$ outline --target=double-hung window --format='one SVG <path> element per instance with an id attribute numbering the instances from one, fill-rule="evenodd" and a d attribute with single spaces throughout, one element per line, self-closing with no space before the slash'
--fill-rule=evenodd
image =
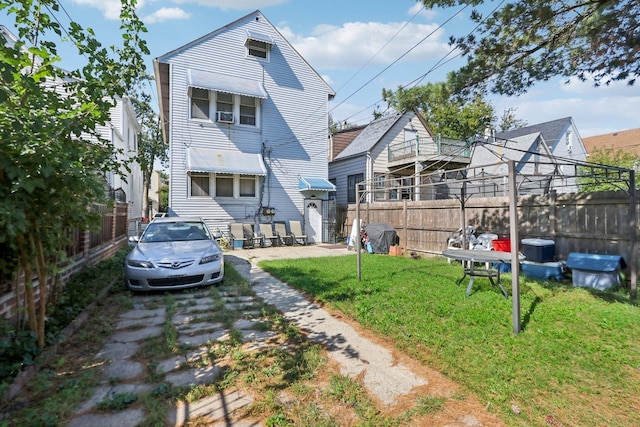
<path id="1" fill-rule="evenodd" d="M 234 99 L 235 95 L 223 92 L 216 92 L 216 101 L 217 121 L 225 123 L 234 123 Z"/>
<path id="2" fill-rule="evenodd" d="M 191 88 L 191 118 L 197 119 L 201 119 L 205 120 L 210 118 L 210 107 L 209 96 L 210 92 L 205 89 L 195 88 Z"/>
<path id="3" fill-rule="evenodd" d="M 240 124 L 249 125 L 256 126 L 256 98 L 251 97 L 247 96 L 240 96 Z"/>
<path id="4" fill-rule="evenodd" d="M 209 174 L 195 173 L 190 173 L 190 197 L 202 197 L 210 195 L 210 180 Z"/>
<path id="5" fill-rule="evenodd" d="M 234 195 L 234 179 L 233 175 L 229 174 L 216 174 L 216 197 L 227 197 L 232 198 Z"/>
<path id="6" fill-rule="evenodd" d="M 347 203 L 356 203 L 357 195 L 356 196 L 357 190 L 357 183 L 364 181 L 364 174 L 360 173 L 360 174 L 349 175 L 347 178 Z"/>
<path id="7" fill-rule="evenodd" d="M 215 182 L 216 188 L 215 197 L 240 200 L 255 199 L 257 196 L 257 190 L 260 177 L 255 175 L 225 174 L 219 173 L 216 175 Z"/>
<path id="8" fill-rule="evenodd" d="M 374 200 L 381 201 L 386 200 L 386 189 L 387 179 L 385 174 L 375 174 L 374 179 Z"/>
<path id="9" fill-rule="evenodd" d="M 266 43 L 267 42 L 251 39 L 247 39 L 246 43 L 247 53 L 248 57 L 253 57 L 261 59 L 268 59 L 270 44 Z"/>

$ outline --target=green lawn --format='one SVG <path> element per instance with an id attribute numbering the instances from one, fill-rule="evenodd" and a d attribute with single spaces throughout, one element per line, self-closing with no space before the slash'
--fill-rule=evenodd
<path id="1" fill-rule="evenodd" d="M 522 331 L 517 335 L 513 334 L 512 303 L 484 278 L 477 278 L 470 296 L 465 296 L 466 279 L 459 287 L 455 285 L 462 272 L 460 264 L 449 264 L 441 257 L 415 260 L 410 258 L 379 255 L 362 255 L 362 281 L 357 280 L 355 255 L 340 257 L 271 261 L 261 261 L 260 266 L 273 275 L 334 310 L 342 312 L 366 328 L 391 339 L 399 350 L 442 372 L 475 394 L 511 426 L 548 425 L 579 426 L 639 426 L 640 419 L 640 309 L 622 294 L 598 293 L 572 287 L 570 282 L 562 284 L 530 280 L 521 275 L 521 311 Z M 510 291 L 510 274 L 503 274 L 503 284 Z"/>

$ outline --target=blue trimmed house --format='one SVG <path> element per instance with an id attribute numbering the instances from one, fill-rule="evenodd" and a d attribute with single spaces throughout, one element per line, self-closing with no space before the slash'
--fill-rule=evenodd
<path id="1" fill-rule="evenodd" d="M 203 217 L 213 230 L 227 230 L 232 222 L 253 223 L 303 221 L 309 242 L 329 241 L 328 221 L 334 213 L 328 196 L 336 189 L 327 179 L 328 102 L 335 96 L 334 91 L 290 44 L 259 10 L 155 59 L 154 65 L 164 140 L 169 144 L 169 211 L 171 215 Z"/>

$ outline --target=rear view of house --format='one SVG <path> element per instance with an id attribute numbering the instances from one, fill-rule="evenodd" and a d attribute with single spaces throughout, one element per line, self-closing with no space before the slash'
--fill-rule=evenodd
<path id="1" fill-rule="evenodd" d="M 212 229 L 226 230 L 231 222 L 257 223 L 302 220 L 310 242 L 327 240 L 326 218 L 329 214 L 327 195 L 336 188 L 327 181 L 326 145 L 328 129 L 328 102 L 335 94 L 327 84 L 284 38 L 259 10 L 155 59 L 154 64 L 165 141 L 169 143 L 170 171 L 169 210 L 172 215 L 203 217 Z"/>

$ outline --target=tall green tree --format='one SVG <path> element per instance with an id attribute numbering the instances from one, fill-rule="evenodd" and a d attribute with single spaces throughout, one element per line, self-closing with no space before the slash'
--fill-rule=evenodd
<path id="1" fill-rule="evenodd" d="M 45 321 L 47 306 L 47 282 L 55 271 L 56 263 L 68 242 L 67 230 L 76 228 L 83 229 L 96 225 L 101 213 L 90 208 L 97 202 L 106 202 L 104 173 L 121 169 L 116 149 L 100 136 L 96 128 L 109 120 L 109 109 L 129 90 L 145 71 L 143 56 L 149 53 L 141 34 L 146 31 L 135 13 L 135 0 L 123 0 L 120 15 L 122 35 L 122 45 L 109 48 L 103 47 L 91 29 L 72 22 L 64 29 L 52 14 L 60 10 L 56 0 L 24 0 L 12 1 L 0 0 L 0 8 L 15 19 L 18 41 L 0 40 L 0 143 L 3 151 L 0 160 L 0 244 L 15 256 L 4 265 L 9 268 L 11 261 L 20 266 L 26 279 L 25 292 L 29 328 L 36 333 L 39 346 L 45 345 Z M 86 64 L 77 70 L 65 71 L 55 66 L 59 60 L 56 43 L 63 33 L 76 47 L 79 54 L 86 58 Z M 39 304 L 35 302 L 33 276 L 39 281 Z"/>
<path id="2" fill-rule="evenodd" d="M 494 3 L 481 0 L 420 0 L 427 8 L 466 5 L 477 7 L 471 14 L 471 19 L 478 24 L 477 30 L 465 36 L 451 37 L 450 42 L 462 51 L 467 58 L 467 64 L 454 74 L 456 92 L 471 92 L 489 90 L 495 93 L 513 95 L 525 93 L 536 81 L 544 81 L 556 76 L 576 77 L 582 80 L 592 79 L 596 86 L 626 79 L 631 86 L 640 73 L 640 2 L 636 0 L 515 0 L 501 3 L 494 9 Z"/>
<path id="3" fill-rule="evenodd" d="M 467 139 L 483 133 L 486 128 L 491 125 L 494 118 L 494 110 L 491 104 L 485 101 L 480 95 L 468 101 L 454 95 L 451 86 L 443 81 L 407 89 L 400 87 L 395 91 L 384 89 L 382 95 L 384 100 L 395 109 L 399 111 L 419 110 L 433 132 L 449 138 Z"/>
<path id="4" fill-rule="evenodd" d="M 168 147 L 163 141 L 159 115 L 155 112 L 151 106 L 151 96 L 147 90 L 150 86 L 151 80 L 148 76 L 144 76 L 138 83 L 131 99 L 141 130 L 138 140 L 138 152 L 136 159 L 140 166 L 143 176 L 143 210 L 145 218 L 150 218 L 149 194 L 153 172 L 157 161 L 164 166 L 168 160 Z"/>
<path id="5" fill-rule="evenodd" d="M 497 124 L 498 131 L 503 132 L 527 126 L 528 124 L 525 120 L 521 119 L 516 116 L 516 109 L 514 106 L 509 108 L 505 109 Z"/>

